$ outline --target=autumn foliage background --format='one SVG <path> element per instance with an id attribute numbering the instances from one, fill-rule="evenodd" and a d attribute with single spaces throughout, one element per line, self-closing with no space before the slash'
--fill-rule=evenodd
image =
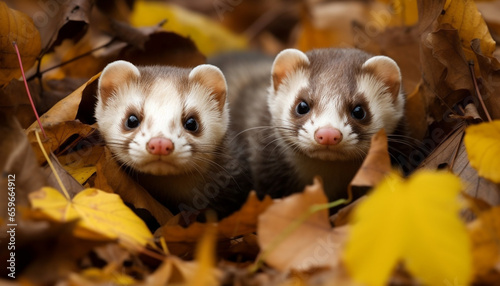
<path id="1" fill-rule="evenodd" d="M 168 1 L 100 0 L 34 1 L 0 1 L 0 164 L 3 168 L 0 196 L 0 270 L 2 283 L 34 285 L 138 285 L 180 284 L 185 285 L 372 285 L 422 283 L 428 285 L 496 285 L 500 283 L 500 81 L 500 53 L 496 43 L 500 34 L 500 1 L 443 0 L 438 1 L 386 0 L 352 1 L 290 0 L 263 1 L 233 0 Z M 252 193 L 241 210 L 223 220 L 185 225 L 182 218 L 140 199 L 126 206 L 120 197 L 143 190 L 111 167 L 93 119 L 94 95 L 99 72 L 110 62 L 121 58 L 138 65 L 157 64 L 193 67 L 220 53 L 237 50 L 255 50 L 271 55 L 290 47 L 306 50 L 325 47 L 355 47 L 372 53 L 391 56 L 400 66 L 407 95 L 406 117 L 409 125 L 408 141 L 414 148 L 402 169 L 413 171 L 407 178 L 391 168 L 386 136 L 382 131 L 374 136 L 369 154 L 342 200 L 328 204 L 319 178 L 302 193 L 279 200 L 265 198 L 261 201 Z M 6 261 L 9 257 L 9 192 L 15 192 L 15 279 L 9 279 Z M 30 91 L 44 127 L 44 135 L 38 126 L 23 81 L 13 42 L 18 45 Z M 153 234 L 142 220 L 151 215 L 161 226 Z M 347 206 L 349 192 L 369 193 Z M 331 218 L 327 210 L 334 205 L 343 207 Z M 9 174 L 15 174 L 15 189 L 9 184 Z"/>

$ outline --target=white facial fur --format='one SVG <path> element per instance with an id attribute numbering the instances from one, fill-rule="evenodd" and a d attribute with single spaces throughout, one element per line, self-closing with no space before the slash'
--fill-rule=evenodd
<path id="1" fill-rule="evenodd" d="M 383 56 L 378 56 L 370 58 L 363 63 L 359 63 L 358 69 L 361 72 L 353 73 L 352 78 L 330 75 L 335 72 L 342 74 L 336 66 L 330 67 L 322 67 L 324 71 L 317 72 L 313 75 L 310 67 L 314 64 L 307 55 L 297 50 L 286 50 L 277 56 L 273 68 L 286 60 L 289 71 L 281 74 L 285 77 L 277 81 L 274 73 L 273 83 L 269 91 L 268 104 L 271 111 L 273 125 L 277 127 L 278 136 L 284 139 L 283 143 L 290 147 L 289 150 L 298 150 L 306 156 L 323 160 L 343 160 L 362 159 L 368 150 L 371 136 L 383 128 L 389 133 L 393 132 L 402 118 L 404 111 L 404 96 L 400 91 L 400 73 L 396 63 L 390 58 Z M 371 115 L 369 123 L 359 124 L 352 119 L 350 101 L 356 102 L 354 95 L 365 97 L 364 102 Z M 315 139 L 315 132 L 321 127 L 332 127 L 338 129 L 342 134 L 342 139 L 340 143 L 333 145 L 321 145 Z M 311 104 L 311 111 L 301 119 L 295 116 L 292 111 L 296 108 L 298 98 L 304 99 Z M 390 89 L 387 85 L 388 82 L 397 84 L 397 97 L 393 96 Z M 347 81 L 351 81 L 356 85 L 354 91 L 348 92 Z M 301 62 L 294 67 L 289 62 Z M 316 77 L 316 81 L 312 81 L 311 77 Z M 376 71 L 364 72 L 369 69 Z"/>
<path id="2" fill-rule="evenodd" d="M 95 113 L 99 128 L 110 150 L 118 161 L 138 171 L 158 175 L 174 175 L 200 172 L 206 168 L 220 142 L 228 129 L 228 109 L 225 103 L 225 80 L 219 69 L 209 65 L 201 65 L 190 71 L 183 69 L 168 67 L 158 67 L 138 68 L 128 62 L 118 61 L 109 65 L 104 69 L 99 82 L 98 100 Z M 151 155 L 146 148 L 150 138 L 161 137 L 171 140 L 174 146 L 174 151 L 167 155 Z M 185 120 L 194 113 L 201 130 L 198 135 L 184 128 Z M 140 126 L 131 130 L 125 129 L 125 122 L 132 113 L 140 119 Z M 213 88 L 207 85 L 211 79 L 223 89 L 223 94 L 216 95 Z"/>

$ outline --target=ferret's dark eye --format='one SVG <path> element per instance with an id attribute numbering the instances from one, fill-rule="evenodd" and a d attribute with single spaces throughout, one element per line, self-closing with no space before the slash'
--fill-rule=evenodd
<path id="1" fill-rule="evenodd" d="M 185 129 L 192 132 L 196 132 L 197 131 L 199 126 L 198 125 L 197 121 L 194 118 L 190 117 L 185 121 L 184 126 Z"/>
<path id="2" fill-rule="evenodd" d="M 140 124 L 140 122 L 136 115 L 130 115 L 127 120 L 125 124 L 127 128 L 132 129 L 137 128 Z"/>
<path id="3" fill-rule="evenodd" d="M 359 105 L 353 109 L 351 113 L 352 117 L 358 120 L 361 120 L 365 118 L 366 114 L 365 110 Z"/>
<path id="4" fill-rule="evenodd" d="M 297 114 L 302 115 L 306 114 L 310 111 L 310 107 L 309 106 L 305 101 L 301 101 L 296 107 L 296 110 Z"/>

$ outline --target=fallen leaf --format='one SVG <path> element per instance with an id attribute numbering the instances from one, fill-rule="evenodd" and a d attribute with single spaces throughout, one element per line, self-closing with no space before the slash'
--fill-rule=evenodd
<path id="1" fill-rule="evenodd" d="M 194 13 L 179 6 L 166 3 L 142 1 L 137 1 L 131 16 L 131 24 L 137 27 L 154 25 L 164 20 L 167 20 L 164 29 L 193 40 L 196 45 L 204 55 L 208 56 L 225 51 L 240 50 L 247 48 L 247 41 L 245 37 L 234 34 L 218 23 L 200 14 Z"/>
<path id="2" fill-rule="evenodd" d="M 469 283 L 472 277 L 472 264 L 470 250 L 470 243 L 464 224 L 460 221 L 459 214 L 460 207 L 457 199 L 461 188 L 460 180 L 452 174 L 427 171 L 418 171 L 406 181 L 396 173 L 390 175 L 357 207 L 353 216 L 349 238 L 343 256 L 346 267 L 353 279 L 366 285 L 382 285 L 388 282 L 391 273 L 399 261 L 403 261 L 408 271 L 427 284 L 437 285 L 447 280 L 462 283 Z"/>
<path id="3" fill-rule="evenodd" d="M 101 175 L 105 178 L 101 178 L 95 182 L 98 183 L 104 183 L 105 192 L 110 190 L 119 195 L 123 202 L 130 204 L 136 208 L 147 210 L 160 226 L 168 222 L 173 216 L 169 210 L 155 199 L 141 186 L 137 183 L 124 171 L 120 167 L 117 162 L 113 158 L 108 148 L 105 148 L 105 155 L 101 157 L 98 163 L 101 167 L 103 172 Z M 100 188 L 102 185 L 96 185 L 94 186 Z"/>
<path id="4" fill-rule="evenodd" d="M 449 24 L 458 30 L 459 35 L 467 60 L 475 60 L 475 57 L 470 45 L 473 39 L 481 39 L 481 49 L 482 53 L 488 56 L 491 56 L 495 50 L 496 45 L 481 14 L 477 9 L 475 2 L 472 0 L 459 0 L 455 1 L 447 0 L 444 5 L 442 14 L 438 18 L 438 22 L 442 24 L 446 23 Z"/>
<path id="5" fill-rule="evenodd" d="M 479 176 L 476 170 L 470 164 L 468 158 L 466 149 L 463 143 L 463 138 L 466 125 L 464 121 L 456 122 L 456 126 L 454 130 L 445 136 L 441 143 L 421 162 L 419 169 L 426 169 L 435 170 L 439 168 L 443 168 L 448 169 L 461 178 L 464 184 L 464 192 L 471 196 L 482 200 L 492 205 L 496 205 L 500 204 L 500 188 L 493 183 Z M 445 132 L 442 130 L 437 130 L 437 132 Z M 418 149 L 414 155 L 419 154 Z"/>
<path id="6" fill-rule="evenodd" d="M 75 233 L 77 237 L 100 240 L 105 239 L 119 239 L 124 245 L 133 247 L 140 246 L 144 246 L 152 241 L 152 235 L 143 221 L 138 218 L 129 208 L 125 206 L 118 195 L 106 193 L 96 189 L 87 189 L 77 194 L 73 199 L 69 200 L 63 196 L 60 192 L 52 188 L 44 188 L 38 191 L 31 193 L 29 197 L 33 208 L 45 215 L 52 220 L 59 222 L 66 222 L 79 219 Z"/>
<path id="7" fill-rule="evenodd" d="M 90 136 L 97 130 L 93 127 L 75 120 L 73 121 L 67 121 L 44 126 L 45 133 L 48 137 L 41 140 L 46 152 L 53 152 L 57 155 L 59 155 L 70 150 L 76 149 L 76 147 L 81 140 Z M 41 134 L 40 128 L 35 128 L 27 133 L 28 138 L 32 147 L 35 152 L 37 160 L 41 164 L 46 161 L 44 156 L 38 144 L 35 134 L 37 132 Z M 76 153 L 75 157 L 81 156 Z"/>
<path id="8" fill-rule="evenodd" d="M 40 34 L 33 24 L 33 20 L 24 13 L 11 9 L 2 1 L 0 4 L 0 35 L 2 35 L 0 43 L 0 54 L 2 54 L 0 61 L 0 87 L 6 84 L 11 80 L 21 76 L 21 72 L 16 52 L 12 43 L 15 42 L 17 43 L 22 60 L 24 69 L 27 70 L 34 64 L 41 50 L 41 45 Z"/>
<path id="9" fill-rule="evenodd" d="M 39 189 L 46 184 L 46 179 L 43 174 L 42 169 L 38 164 L 34 153 L 22 128 L 17 120 L 12 114 L 0 112 L 0 133 L 2 137 L 0 141 L 0 168 L 3 172 L 0 180 L 3 186 L 7 186 L 9 178 L 15 182 L 16 206 L 29 206 L 28 193 Z M 0 207 L 1 212 L 0 217 L 7 219 L 7 203 L 2 203 Z M 0 201 L 4 202 L 8 202 L 8 191 L 0 192 Z"/>
<path id="10" fill-rule="evenodd" d="M 16 266 L 16 280 L 23 283 L 34 284 L 54 285 L 59 281 L 66 278 L 71 272 L 78 271 L 80 267 L 79 261 L 93 248 L 103 244 L 99 241 L 92 241 L 75 237 L 73 233 L 76 223 L 57 223 L 40 220 L 33 221 L 30 217 L 25 216 L 26 212 L 21 212 L 18 208 L 18 219 L 16 228 L 16 242 L 15 246 Z M 7 256 L 0 255 L 2 259 Z M 9 255 L 10 251 L 4 253 Z M 22 268 L 22 272 L 18 270 Z"/>
<path id="11" fill-rule="evenodd" d="M 252 191 L 241 209 L 228 216 L 217 223 L 217 232 L 220 238 L 227 239 L 251 233 L 257 231 L 257 223 L 259 215 L 265 211 L 273 202 L 271 198 L 267 195 L 261 202 L 257 197 L 256 193 Z M 195 222 L 187 227 L 183 227 L 180 225 L 169 222 L 157 230 L 155 234 L 157 236 L 164 236 L 167 242 L 193 242 L 198 241 L 199 237 L 204 233 L 204 223 Z"/>
<path id="12" fill-rule="evenodd" d="M 42 41 L 43 53 L 51 52 L 54 47 L 59 45 L 66 39 L 70 39 L 76 42 L 84 35 L 88 28 L 90 13 L 93 5 L 92 1 L 81 0 L 61 1 L 57 2 L 47 1 L 38 2 L 30 1 L 11 1 L 6 1 L 10 7 L 17 8 L 22 11 L 31 16 L 37 29 L 39 30 Z"/>
<path id="13" fill-rule="evenodd" d="M 428 128 L 428 124 L 426 116 L 426 105 L 423 92 L 422 82 L 420 82 L 411 93 L 408 94 L 406 99 L 405 114 L 408 127 L 409 136 L 418 140 L 422 140 L 425 136 L 425 134 Z"/>
<path id="14" fill-rule="evenodd" d="M 240 209 L 229 216 L 221 220 L 218 224 L 217 232 L 225 237 L 229 238 L 247 234 L 257 231 L 258 218 L 267 208 L 273 204 L 273 200 L 269 196 L 265 196 L 263 200 L 259 200 L 255 192 L 251 192 L 246 201 Z"/>
<path id="15" fill-rule="evenodd" d="M 499 221 L 500 213 L 500 207 L 495 207 L 488 210 L 481 212 L 476 220 L 468 224 L 469 233 L 472 243 L 472 252 L 473 264 L 476 275 L 480 276 L 484 276 L 494 268 L 500 262 L 500 219 Z"/>
<path id="16" fill-rule="evenodd" d="M 269 207 L 264 213 L 259 216 L 259 222 L 257 231 L 259 244 L 262 250 L 261 255 L 265 262 L 271 266 L 281 271 L 287 271 L 294 269 L 303 271 L 314 267 L 328 267 L 334 270 L 339 265 L 341 249 L 346 233 L 346 228 L 331 228 L 328 218 L 328 210 L 324 209 L 313 213 L 304 221 L 294 228 L 299 219 L 313 207 L 317 205 L 326 204 L 328 201 L 320 181 L 316 178 L 313 185 L 307 186 L 303 193 L 297 193 L 287 197 Z"/>
<path id="17" fill-rule="evenodd" d="M 202 285 L 218 285 L 217 271 L 215 267 L 215 250 L 217 234 L 217 227 L 210 223 L 206 224 L 204 233 L 199 240 L 197 246 L 195 258 L 197 263 L 197 268 L 187 281 L 187 285 L 195 286 Z M 215 214 L 212 215 L 215 217 Z"/>
<path id="18" fill-rule="evenodd" d="M 470 163 L 478 172 L 479 176 L 483 177 L 495 183 L 500 183 L 500 159 L 497 154 L 500 154 L 500 120 L 496 120 L 488 123 L 484 123 L 470 126 L 465 130 L 464 143 L 467 150 L 468 156 Z"/>
<path id="19" fill-rule="evenodd" d="M 351 186 L 368 186 L 372 187 L 376 185 L 391 172 L 391 165 L 388 148 L 387 136 L 385 130 L 382 129 L 372 136 L 370 148 L 366 157 L 364 160 L 362 165 L 350 183 Z"/>
<path id="20" fill-rule="evenodd" d="M 484 55 L 480 50 L 480 40 L 475 38 L 472 42 L 472 49 L 478 61 L 478 65 L 480 70 L 480 74 L 475 74 L 481 84 L 479 85 L 480 94 L 475 96 L 480 96 L 482 97 L 487 110 L 493 119 L 500 119 L 500 63 L 498 59 L 492 56 Z M 478 110 L 484 119 L 487 118 L 483 109 Z M 475 104 L 479 107 L 479 102 Z"/>
<path id="21" fill-rule="evenodd" d="M 63 167 L 60 163 L 57 157 L 51 152 L 49 156 L 53 166 L 56 171 L 58 176 L 62 183 L 65 187 L 67 191 L 69 196 L 72 198 L 78 193 L 84 189 L 82 185 L 71 176 Z M 59 183 L 54 174 L 51 167 L 47 164 L 43 170 L 44 174 L 47 179 L 47 183 L 45 186 L 51 187 L 57 190 L 62 193 L 63 191 L 60 186 Z"/>
<path id="22" fill-rule="evenodd" d="M 40 117 L 43 126 L 48 126 L 59 123 L 67 121 L 71 121 L 75 119 L 78 109 L 80 103 L 82 98 L 82 93 L 84 89 L 98 78 L 100 74 L 97 74 L 90 79 L 83 85 L 76 90 L 65 98 L 56 104 L 48 111 Z M 40 130 L 36 121 L 26 130 L 27 134 L 34 130 Z"/>

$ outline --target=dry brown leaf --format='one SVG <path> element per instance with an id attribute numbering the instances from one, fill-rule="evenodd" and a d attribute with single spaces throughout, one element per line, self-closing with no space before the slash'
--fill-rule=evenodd
<path id="1" fill-rule="evenodd" d="M 367 155 L 362 165 L 350 183 L 351 186 L 368 186 L 372 187 L 379 183 L 391 170 L 391 164 L 388 149 L 387 136 L 384 129 L 382 129 L 371 138 L 371 145 Z"/>
<path id="2" fill-rule="evenodd" d="M 481 81 L 480 89 L 481 95 L 487 108 L 488 112 L 493 119 L 500 119 L 500 63 L 498 59 L 492 56 L 484 55 L 480 50 L 480 41 L 476 39 L 472 41 L 472 49 L 477 58 L 480 74 L 475 74 Z M 482 108 L 478 108 L 483 117 L 481 118 L 487 118 Z M 477 106 L 481 106 L 478 103 Z"/>
<path id="3" fill-rule="evenodd" d="M 491 56 L 495 49 L 495 43 L 490 34 L 487 26 L 481 14 L 478 10 L 473 0 L 463 0 L 459 1 L 448 1 L 444 4 L 443 11 L 438 18 L 438 22 L 441 24 L 449 24 L 453 27 L 458 30 L 459 36 L 461 40 L 461 46 L 463 49 L 467 60 L 474 60 L 476 59 L 471 49 L 471 43 L 473 39 L 480 39 L 480 49 L 483 54 L 487 56 Z"/>
<path id="4" fill-rule="evenodd" d="M 89 16 L 93 5 L 93 1 L 80 0 L 62 1 L 43 1 L 15 0 L 17 1 L 10 0 L 5 2 L 10 6 L 24 12 L 32 17 L 35 25 L 40 32 L 41 39 L 44 53 L 49 52 L 56 46 L 66 39 L 77 41 L 81 38 L 88 28 L 89 20 Z"/>
<path id="5" fill-rule="evenodd" d="M 27 195 L 31 192 L 39 189 L 46 184 L 46 180 L 38 164 L 34 153 L 25 134 L 16 118 L 12 114 L 0 112 L 0 133 L 2 137 L 0 141 L 0 168 L 3 172 L 1 182 L 3 186 L 7 186 L 8 175 L 15 175 L 15 192 L 16 206 L 28 206 L 28 200 Z M 0 204 L 0 218 L 7 220 L 7 203 Z M 0 201 L 8 203 L 8 191 L 0 192 Z"/>
<path id="6" fill-rule="evenodd" d="M 48 126 L 67 121 L 71 121 L 75 119 L 78 109 L 80 103 L 82 98 L 82 93 L 84 89 L 98 78 L 100 74 L 97 74 L 87 81 L 87 82 L 65 98 L 56 104 L 47 112 L 40 117 L 43 126 Z M 26 131 L 28 134 L 34 130 L 40 131 L 37 122 L 34 122 Z"/>
<path id="7" fill-rule="evenodd" d="M 314 205 L 327 204 L 327 198 L 319 180 L 315 178 L 313 185 L 306 187 L 303 193 L 297 193 L 285 198 L 269 207 L 259 218 L 258 233 L 258 239 L 264 261 L 271 266 L 281 271 L 298 270 L 305 270 L 317 267 L 327 267 L 334 269 L 338 268 L 341 250 L 346 234 L 346 227 L 336 228 L 331 228 L 328 218 L 328 210 L 325 209 L 314 213 L 289 234 L 284 232 Z"/>
<path id="8" fill-rule="evenodd" d="M 83 138 L 89 137 L 96 129 L 93 127 L 74 120 L 65 122 L 56 123 L 43 127 L 48 138 L 41 138 L 43 146 L 47 152 L 54 152 L 58 155 L 72 148 Z M 27 132 L 28 139 L 36 155 L 37 160 L 41 164 L 45 162 L 45 158 L 40 148 L 35 135 L 35 131 L 41 135 L 39 128 Z"/>
<path id="9" fill-rule="evenodd" d="M 424 137 L 428 128 L 428 124 L 426 116 L 426 105 L 423 92 L 423 82 L 421 81 L 415 88 L 412 92 L 407 95 L 405 110 L 405 114 L 406 120 L 408 127 L 409 136 L 418 140 L 422 140 Z"/>
<path id="10" fill-rule="evenodd" d="M 225 218 L 218 223 L 218 233 L 219 233 L 228 238 L 234 237 L 255 232 L 257 228 L 258 219 L 259 215 L 263 213 L 273 202 L 271 198 L 267 195 L 261 202 L 257 197 L 256 192 L 251 192 L 248 197 L 247 200 L 240 210 Z"/>
<path id="11" fill-rule="evenodd" d="M 189 279 L 196 271 L 198 267 L 198 263 L 194 261 L 185 261 L 175 256 L 168 256 L 158 268 L 154 273 L 147 277 L 141 285 L 148 286 L 165 285 L 186 283 Z"/>
<path id="12" fill-rule="evenodd" d="M 257 197 L 256 192 L 251 192 L 242 208 L 229 216 L 221 220 L 217 225 L 217 232 L 220 239 L 228 239 L 257 231 L 257 223 L 259 215 L 265 211 L 273 202 L 271 198 L 267 195 L 261 202 Z M 205 227 L 204 223 L 197 222 L 190 224 L 187 228 L 171 221 L 161 227 L 155 232 L 155 237 L 163 236 L 167 242 L 194 242 L 198 241 L 199 237 L 204 233 Z M 175 217 L 181 217 L 180 215 Z"/>
<path id="13" fill-rule="evenodd" d="M 33 24 L 33 20 L 24 13 L 11 9 L 2 1 L 0 4 L 0 35 L 2 35 L 0 42 L 0 53 L 2 57 L 0 61 L 0 87 L 6 84 L 11 80 L 21 76 L 21 72 L 16 52 L 12 43 L 16 41 L 23 61 L 23 66 L 25 70 L 29 69 L 35 62 L 41 50 L 40 34 Z"/>
<path id="14" fill-rule="evenodd" d="M 465 191 L 469 196 L 480 199 L 491 205 L 500 205 L 500 188 L 493 183 L 483 178 L 479 177 L 476 170 L 470 166 L 465 147 L 463 143 L 463 137 L 466 125 L 464 121 L 462 124 L 458 124 L 453 132 L 447 135 L 446 137 L 438 146 L 421 164 L 419 168 L 433 169 L 444 168 L 448 168 L 455 174 L 461 178 L 464 183 Z"/>
<path id="15" fill-rule="evenodd" d="M 68 192 L 71 198 L 85 188 L 69 174 L 63 167 L 60 163 L 57 157 L 52 153 L 50 153 L 50 159 L 62 183 Z M 62 193 L 61 187 L 49 165 L 46 165 L 43 171 L 47 179 L 47 183 L 44 187 L 50 186 Z"/>
<path id="16" fill-rule="evenodd" d="M 500 263 L 500 207 L 494 207 L 479 214 L 478 218 L 468 225 L 469 231 L 472 241 L 473 264 L 477 276 L 484 276 L 494 269 L 497 264 Z"/>
<path id="17" fill-rule="evenodd" d="M 98 164 L 101 164 L 103 172 L 102 175 L 106 178 L 96 181 L 96 183 L 106 183 L 105 187 L 106 191 L 110 189 L 115 193 L 119 195 L 124 202 L 133 206 L 138 209 L 143 209 L 148 211 L 153 217 L 159 225 L 163 225 L 170 219 L 173 217 L 172 213 L 155 199 L 142 187 L 131 178 L 125 172 L 112 157 L 109 149 L 105 148 L 105 156 L 102 156 Z M 95 184 L 95 188 L 100 188 L 103 186 Z"/>

